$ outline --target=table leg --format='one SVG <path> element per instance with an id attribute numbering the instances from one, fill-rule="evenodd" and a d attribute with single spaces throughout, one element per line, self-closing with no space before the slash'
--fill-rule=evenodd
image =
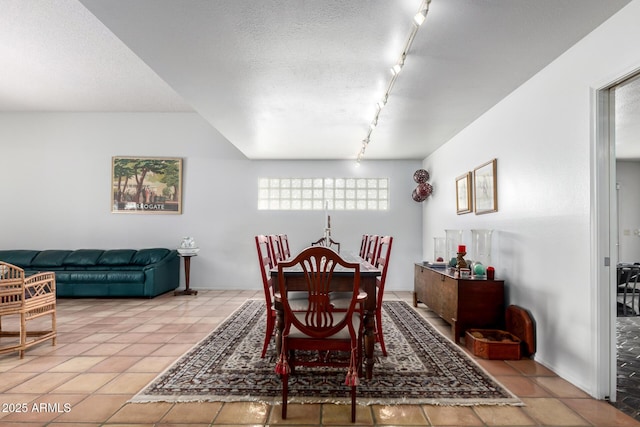
<path id="1" fill-rule="evenodd" d="M 365 327 L 364 338 L 364 355 L 365 375 L 366 379 L 371 379 L 373 374 L 375 337 L 375 318 L 374 313 L 370 310 L 366 310 L 364 320 Z"/>
<path id="2" fill-rule="evenodd" d="M 183 256 L 184 261 L 185 275 L 185 290 L 181 291 L 174 291 L 174 295 L 197 295 L 198 291 L 197 290 L 193 290 L 189 288 L 190 284 L 190 264 L 191 256 Z"/>

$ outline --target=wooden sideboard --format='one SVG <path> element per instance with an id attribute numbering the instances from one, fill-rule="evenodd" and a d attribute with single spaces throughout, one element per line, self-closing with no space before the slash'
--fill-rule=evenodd
<path id="1" fill-rule="evenodd" d="M 416 263 L 414 273 L 414 288 L 413 301 L 416 308 L 419 301 L 425 304 L 443 319 L 452 326 L 453 339 L 457 342 L 467 329 L 474 328 L 503 328 L 505 315 L 504 300 L 504 281 L 471 278 L 465 279 L 457 278 L 450 274 L 448 269 L 440 269 L 432 268 Z"/>

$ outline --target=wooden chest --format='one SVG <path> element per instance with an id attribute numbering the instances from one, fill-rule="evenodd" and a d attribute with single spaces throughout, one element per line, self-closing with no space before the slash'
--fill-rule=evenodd
<path id="1" fill-rule="evenodd" d="M 517 337 L 505 331 L 492 329 L 470 329 L 466 331 L 465 340 L 466 347 L 475 355 L 485 359 L 518 360 L 521 358 L 521 340 Z"/>
<path id="2" fill-rule="evenodd" d="M 505 318 L 505 322 L 507 331 L 492 329 L 468 329 L 465 334 L 465 343 L 467 348 L 476 356 L 487 359 L 515 360 L 533 355 L 536 347 L 535 338 L 535 328 L 531 317 L 528 311 L 516 305 L 511 305 L 506 309 Z"/>

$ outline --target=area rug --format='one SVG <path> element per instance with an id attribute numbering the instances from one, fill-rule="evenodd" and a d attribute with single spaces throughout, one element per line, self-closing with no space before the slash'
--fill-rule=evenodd
<path id="1" fill-rule="evenodd" d="M 376 344 L 374 372 L 371 380 L 362 379 L 358 391 L 358 403 L 364 405 L 379 404 L 498 405 L 521 405 L 521 401 L 489 375 L 470 357 L 432 326 L 408 304 L 402 301 L 384 301 L 383 306 L 383 324 L 388 357 L 383 357 Z M 277 357 L 273 340 L 264 359 L 260 357 L 265 331 L 265 306 L 263 301 L 248 300 L 215 330 L 142 390 L 130 402 L 249 401 L 277 403 L 281 401 L 281 381 L 274 371 Z M 304 403 L 349 403 L 349 389 L 344 384 L 345 368 L 316 368 L 298 367 L 295 376 L 290 377 L 289 401 Z"/>

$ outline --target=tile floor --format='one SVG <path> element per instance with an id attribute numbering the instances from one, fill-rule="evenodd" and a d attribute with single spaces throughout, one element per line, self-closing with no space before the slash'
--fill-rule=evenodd
<path id="1" fill-rule="evenodd" d="M 616 338 L 618 355 L 617 360 L 617 401 L 615 405 L 622 411 L 630 415 L 640 421 L 640 316 L 632 316 L 628 317 L 622 316 L 617 318 L 617 334 Z"/>
<path id="2" fill-rule="evenodd" d="M 289 419 L 281 421 L 279 407 L 258 403 L 165 403 L 131 404 L 126 402 L 193 345 L 205 336 L 247 298 L 262 297 L 259 291 L 200 291 L 197 296 L 164 295 L 150 300 L 134 299 L 108 300 L 84 299 L 60 299 L 58 307 L 58 344 L 54 347 L 47 343 L 31 348 L 21 361 L 16 354 L 0 355 L 0 426 L 51 426 L 86 427 L 109 426 L 132 427 L 155 426 L 266 426 L 279 424 L 314 426 L 349 425 L 349 405 L 289 405 Z M 639 422 L 605 402 L 592 399 L 583 392 L 532 360 L 510 361 L 490 361 L 479 360 L 480 364 L 519 397 L 526 405 L 521 407 L 502 406 L 452 407 L 426 405 L 358 406 L 357 425 L 393 426 L 640 426 Z M 450 329 L 422 305 L 420 311 L 439 328 L 449 333 Z M 411 301 L 411 293 L 387 293 L 386 298 Z"/>

